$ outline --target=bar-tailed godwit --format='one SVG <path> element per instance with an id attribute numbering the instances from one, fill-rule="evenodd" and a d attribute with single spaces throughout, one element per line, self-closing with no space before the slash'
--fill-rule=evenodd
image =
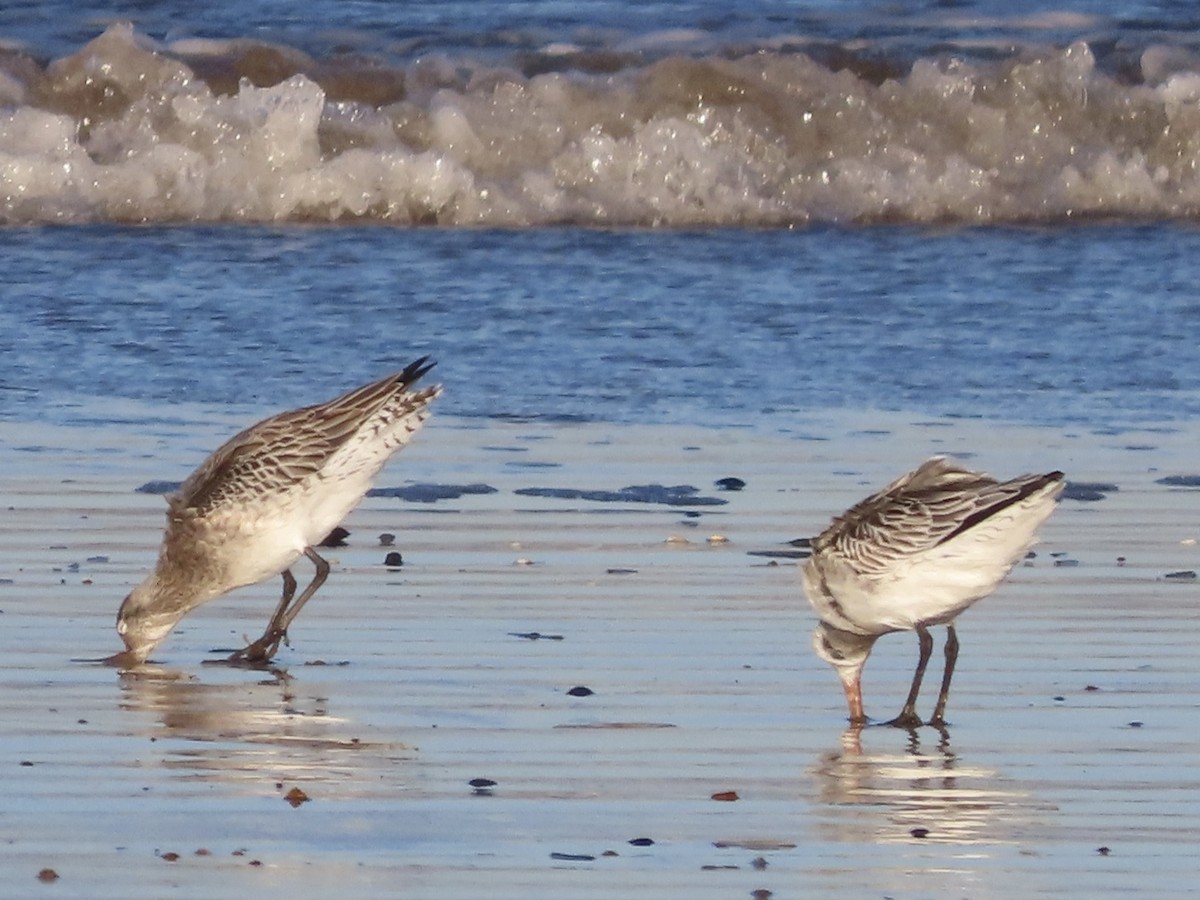
<path id="1" fill-rule="evenodd" d="M 1063 472 L 1025 475 L 1003 482 L 937 456 L 846 511 L 812 542 L 812 554 L 802 570 L 805 592 L 820 618 L 812 639 L 817 656 L 833 666 L 843 684 L 852 725 L 865 724 L 861 691 L 861 672 L 877 638 L 893 631 L 916 630 L 921 651 L 906 703 L 892 724 L 910 728 L 922 723 L 914 708 L 933 643 L 929 626 L 947 625 L 943 681 L 930 725 L 945 726 L 944 713 L 958 650 L 954 619 L 975 602 L 991 593 L 1036 541 L 1035 531 L 1050 515 L 1064 486 Z"/>
<path id="2" fill-rule="evenodd" d="M 106 660 L 116 666 L 140 665 L 187 612 L 230 591 L 281 574 L 284 591 L 263 636 L 232 656 L 230 660 L 263 664 L 275 654 L 298 613 L 326 579 L 330 565 L 313 549 L 359 502 L 389 458 L 406 445 L 428 416 L 430 402 L 440 394 L 441 386 L 413 389 L 413 384 L 433 366 L 424 356 L 400 372 L 327 402 L 275 415 L 238 433 L 206 459 L 168 499 L 167 523 L 155 570 L 125 598 L 118 613 L 117 630 L 127 649 Z M 289 568 L 303 555 L 317 568 L 311 583 L 295 598 L 297 583 Z"/>

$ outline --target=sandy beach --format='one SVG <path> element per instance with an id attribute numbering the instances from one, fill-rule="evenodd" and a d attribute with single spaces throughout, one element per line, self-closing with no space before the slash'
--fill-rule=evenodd
<path id="1" fill-rule="evenodd" d="M 1159 480 L 1198 472 L 1194 427 L 1095 434 L 880 413 L 826 413 L 764 431 L 474 420 L 440 416 L 382 474 L 379 487 L 437 486 L 442 500 L 370 497 L 348 519 L 348 545 L 328 551 L 334 573 L 297 622 L 272 672 L 205 664 L 260 632 L 278 596 L 277 580 L 234 593 L 188 616 L 145 668 L 124 674 L 88 661 L 121 648 L 113 627 L 118 602 L 152 565 L 162 525 L 163 498 L 135 490 L 150 480 L 181 480 L 210 449 L 256 416 L 133 407 L 62 426 L 0 423 L 0 679 L 2 686 L 0 865 L 13 896 L 180 897 L 848 897 L 1186 895 L 1196 883 L 1191 849 L 1200 820 L 1195 647 L 1200 581 L 1170 574 L 1200 569 L 1197 493 Z M 1066 499 L 1044 529 L 1037 556 L 959 621 L 962 649 L 945 733 L 873 727 L 851 734 L 838 680 L 808 647 L 814 620 L 798 581 L 786 541 L 818 532 L 833 515 L 935 452 L 955 454 L 998 476 L 1060 468 L 1093 499 Z M 898 711 L 916 655 L 916 638 L 902 633 L 880 640 L 863 678 L 867 713 L 882 720 Z M 695 491 L 615 493 L 644 485 L 693 486 Z M 740 492 L 716 487 L 727 476 L 745 480 Z M 382 564 L 394 549 L 404 565 Z"/>

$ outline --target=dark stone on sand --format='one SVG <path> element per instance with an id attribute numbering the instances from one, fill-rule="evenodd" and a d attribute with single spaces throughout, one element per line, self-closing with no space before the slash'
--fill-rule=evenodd
<path id="1" fill-rule="evenodd" d="M 1084 482 L 1068 481 L 1062 494 L 1062 499 L 1067 499 L 1086 502 L 1095 502 L 1105 499 L 1108 493 L 1118 492 L 1119 488 L 1116 484 L 1099 482 Z"/>
<path id="2" fill-rule="evenodd" d="M 367 492 L 366 497 L 376 497 L 395 498 L 411 502 L 433 503 L 439 500 L 457 499 L 465 495 L 485 495 L 499 492 L 497 488 L 481 483 L 462 485 L 416 484 L 394 487 L 373 488 Z"/>
<path id="3" fill-rule="evenodd" d="M 555 852 L 550 853 L 550 859 L 561 861 L 595 861 L 595 856 L 583 854 L 574 854 Z"/>
<path id="4" fill-rule="evenodd" d="M 1167 573 L 1163 576 L 1164 580 L 1181 581 L 1193 581 L 1197 579 L 1197 573 L 1192 570 L 1181 570 Z"/>
<path id="5" fill-rule="evenodd" d="M 348 530 L 339 525 L 331 530 L 329 534 L 320 542 L 318 546 L 332 548 L 347 546 L 346 538 L 351 534 Z"/>
<path id="6" fill-rule="evenodd" d="M 381 533 L 379 536 L 379 540 L 380 546 L 387 547 L 393 546 L 395 541 L 395 535 L 391 533 Z"/>
<path id="7" fill-rule="evenodd" d="M 150 481 L 136 488 L 135 492 L 151 494 L 165 494 L 172 493 L 180 488 L 183 482 L 172 481 L 156 480 Z"/>
<path id="8" fill-rule="evenodd" d="M 593 695 L 593 690 L 585 686 L 577 686 L 568 690 L 566 694 L 576 697 L 584 697 Z"/>
<path id="9" fill-rule="evenodd" d="M 491 779 L 479 777 L 471 779 L 468 783 L 468 785 L 478 790 L 491 788 L 497 786 L 497 782 Z"/>
<path id="10" fill-rule="evenodd" d="M 719 490 L 730 491 L 741 491 L 746 485 L 745 481 L 736 477 L 727 477 L 716 480 L 715 485 Z"/>
<path id="11" fill-rule="evenodd" d="M 747 551 L 747 555 L 777 559 L 805 559 L 811 556 L 811 551 L 807 550 L 798 549 L 796 550 L 757 550 Z"/>
<path id="12" fill-rule="evenodd" d="M 1155 481 L 1156 484 L 1173 487 L 1179 487 L 1196 488 L 1200 487 L 1200 475 L 1173 475 L 1160 478 Z"/>
<path id="13" fill-rule="evenodd" d="M 923 838 L 927 837 L 929 833 L 929 829 L 921 827 L 915 827 L 910 830 L 910 834 L 915 838 Z"/>
<path id="14" fill-rule="evenodd" d="M 1097 849 L 1097 853 L 1103 856 L 1106 856 L 1110 854 L 1111 850 L 1108 846 L 1102 846 Z"/>
<path id="15" fill-rule="evenodd" d="M 537 632 L 530 632 L 528 633 L 507 633 L 512 636 L 528 640 L 545 640 L 560 641 L 564 639 L 563 635 L 549 634 L 544 634 Z"/>
<path id="16" fill-rule="evenodd" d="M 384 565 L 391 568 L 400 568 L 403 564 L 402 554 L 393 550 L 385 556 Z"/>
<path id="17" fill-rule="evenodd" d="M 630 845 L 639 847 L 652 846 L 655 842 L 650 838 L 642 837 L 644 838 L 635 838 L 628 841 Z"/>
<path id="18" fill-rule="evenodd" d="M 513 492 L 518 495 L 562 499 L 579 499 L 602 502 L 628 502 L 661 504 L 673 506 L 710 506 L 725 505 L 728 501 L 719 498 L 700 496 L 696 487 L 688 485 L 665 486 L 660 484 L 626 486 L 615 491 L 536 487 L 518 489 Z"/>

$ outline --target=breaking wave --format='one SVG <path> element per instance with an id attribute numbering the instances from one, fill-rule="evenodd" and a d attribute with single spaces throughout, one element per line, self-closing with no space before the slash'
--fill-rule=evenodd
<path id="1" fill-rule="evenodd" d="M 930 53 L 897 65 L 866 55 L 820 53 L 783 45 L 702 53 L 622 54 L 554 44 L 522 62 L 469 63 L 441 54 L 398 62 L 351 54 L 314 58 L 295 48 L 245 40 L 156 42 L 126 25 L 115 25 L 73 54 L 44 64 L 15 49 L 0 51 L 0 222 L 12 224 L 102 222 L 376 222 L 409 225 L 520 227 L 561 224 L 634 227 L 803 226 L 818 223 L 1050 223 L 1080 219 L 1198 218 L 1200 208 L 1200 61 L 1182 48 L 1147 45 L 1130 70 L 1100 67 L 1088 42 L 974 58 Z"/>

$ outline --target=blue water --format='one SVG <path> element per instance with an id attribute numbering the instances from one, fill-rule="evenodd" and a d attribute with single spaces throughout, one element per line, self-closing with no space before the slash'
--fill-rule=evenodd
<path id="1" fill-rule="evenodd" d="M 430 353 L 448 390 L 440 409 L 462 415 L 794 428 L 809 410 L 875 408 L 1101 429 L 1189 421 L 1200 415 L 1200 368 L 1196 361 L 1200 243 L 1199 121 L 1190 111 L 1200 95 L 1199 17 L 1191 3 L 912 3 L 812 2 L 381 2 L 317 0 L 309 4 L 4 3 L 0 13 L 0 313 L 0 417 L 68 420 L 90 397 L 279 408 L 317 401 Z"/>
<path id="2" fill-rule="evenodd" d="M 461 415 L 751 426 L 775 430 L 798 427 L 807 409 L 872 408 L 1099 428 L 1163 424 L 1200 417 L 1196 332 L 1200 321 L 1200 232 L 1174 225 L 932 231 L 900 226 L 851 229 L 674 232 L 547 229 L 496 231 L 367 227 L 49 228 L 0 230 L 5 277 L 0 285 L 0 415 L 12 419 L 71 416 L 64 403 L 88 396 L 284 408 L 318 400 L 430 353 L 448 390 L 439 409 Z"/>

